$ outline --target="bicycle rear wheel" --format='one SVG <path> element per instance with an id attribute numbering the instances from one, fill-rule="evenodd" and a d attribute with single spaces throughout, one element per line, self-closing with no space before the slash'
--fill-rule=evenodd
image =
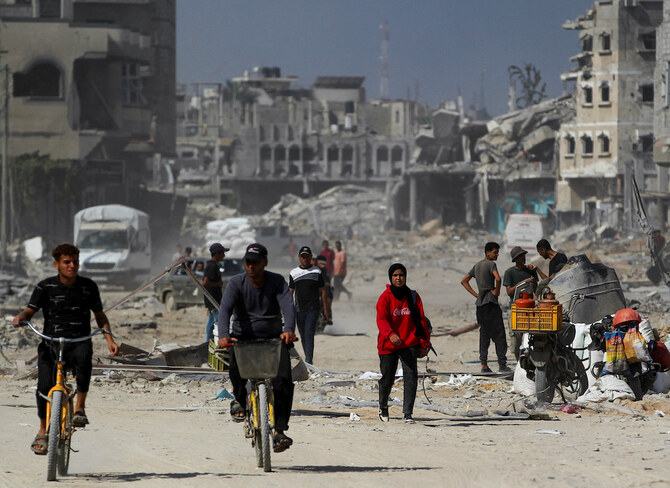
<path id="1" fill-rule="evenodd" d="M 73 430 L 72 423 L 72 410 L 70 401 L 66 400 L 63 406 L 63 430 L 61 433 L 61 438 L 58 447 L 58 474 L 64 476 L 68 474 L 70 455 L 70 447 Z"/>
<path id="2" fill-rule="evenodd" d="M 56 478 L 56 473 L 58 460 L 60 439 L 61 415 L 62 415 L 61 411 L 63 398 L 63 391 L 55 391 L 51 400 L 51 413 L 49 426 L 48 439 L 47 470 L 47 481 L 54 481 Z"/>
<path id="3" fill-rule="evenodd" d="M 265 384 L 261 383 L 258 387 L 259 394 L 260 424 L 260 432 L 262 451 L 263 467 L 265 472 L 271 471 L 271 434 L 269 426 L 269 413 L 267 388 Z"/>

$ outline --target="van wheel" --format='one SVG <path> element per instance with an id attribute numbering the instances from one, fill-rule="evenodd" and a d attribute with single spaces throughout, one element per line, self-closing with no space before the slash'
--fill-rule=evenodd
<path id="1" fill-rule="evenodd" d="M 168 292 L 165 294 L 164 301 L 166 306 L 166 310 L 171 311 L 175 311 L 178 309 L 176 300 L 172 292 Z"/>

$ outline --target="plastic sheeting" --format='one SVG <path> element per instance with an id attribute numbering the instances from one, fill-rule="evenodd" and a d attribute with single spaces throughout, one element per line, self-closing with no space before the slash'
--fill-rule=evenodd
<path id="1" fill-rule="evenodd" d="M 575 403 L 597 403 L 607 401 L 612 401 L 618 399 L 627 399 L 634 400 L 635 398 L 633 391 L 625 381 L 613 375 L 606 375 L 601 377 L 591 386 L 587 390 L 582 396 L 578 397 Z"/>

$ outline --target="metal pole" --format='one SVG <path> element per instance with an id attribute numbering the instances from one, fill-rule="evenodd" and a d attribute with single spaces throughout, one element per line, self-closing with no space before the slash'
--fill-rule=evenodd
<path id="1" fill-rule="evenodd" d="M 9 128 L 9 115 L 8 111 L 9 93 L 9 69 L 6 63 L 3 68 L 4 74 L 4 85 L 3 108 L 4 118 L 2 156 L 2 166 L 1 181 L 2 193 L 0 209 L 0 264 L 4 267 L 6 263 L 7 253 L 7 231 L 6 221 L 8 190 L 8 150 Z"/>

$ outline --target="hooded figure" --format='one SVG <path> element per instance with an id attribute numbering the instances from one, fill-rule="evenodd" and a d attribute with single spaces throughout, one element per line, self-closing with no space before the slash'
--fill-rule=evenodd
<path id="1" fill-rule="evenodd" d="M 393 263 L 388 272 L 390 283 L 377 302 L 378 351 L 382 376 L 379 382 L 379 418 L 384 422 L 388 421 L 388 399 L 393 383 L 399 359 L 402 363 L 404 386 L 403 415 L 406 422 L 413 422 L 412 415 L 418 380 L 417 358 L 426 356 L 430 345 L 430 332 L 420 296 L 406 285 L 407 270 L 401 263 Z"/>

